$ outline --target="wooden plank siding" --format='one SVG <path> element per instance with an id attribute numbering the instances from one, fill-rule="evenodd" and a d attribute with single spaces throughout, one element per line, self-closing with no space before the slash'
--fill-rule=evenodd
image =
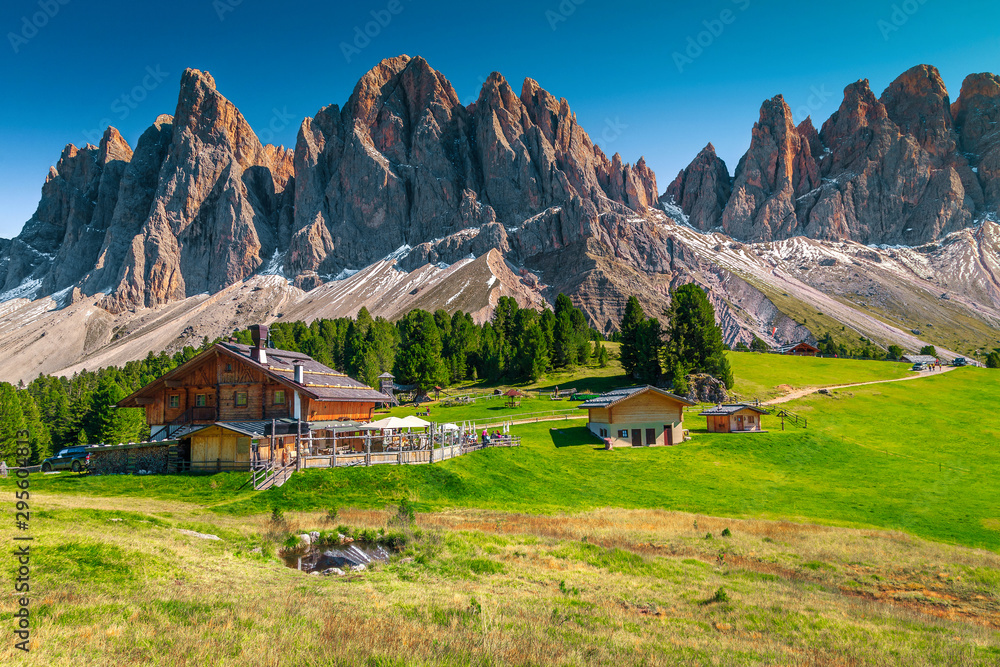
<path id="1" fill-rule="evenodd" d="M 302 410 L 307 421 L 320 421 L 346 419 L 357 421 L 370 421 L 376 404 L 364 402 L 351 402 L 319 401 L 303 398 Z"/>
<path id="2" fill-rule="evenodd" d="M 615 446 L 632 446 L 633 430 L 639 430 L 642 444 L 658 446 L 683 443 L 683 404 L 653 391 L 647 391 L 627 398 L 608 408 L 588 408 L 589 428 L 597 437 L 610 437 Z M 628 431 L 625 436 L 621 436 L 620 431 Z M 651 432 L 654 436 L 653 440 L 648 439 Z"/>

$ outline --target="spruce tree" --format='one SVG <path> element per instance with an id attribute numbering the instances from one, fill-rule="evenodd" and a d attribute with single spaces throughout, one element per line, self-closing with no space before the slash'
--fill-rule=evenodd
<path id="1" fill-rule="evenodd" d="M 725 356 L 721 330 L 715 320 L 715 312 L 703 289 L 692 282 L 680 287 L 671 294 L 671 304 L 666 314 L 668 319 L 666 354 L 667 366 L 675 375 L 679 366 L 686 372 L 703 372 L 711 374 L 731 388 L 733 382 L 732 374 Z"/>
<path id="2" fill-rule="evenodd" d="M 620 356 L 623 369 L 627 376 L 633 377 L 637 369 L 638 357 L 637 337 L 639 328 L 646 319 L 645 314 L 636 296 L 630 296 L 627 301 L 624 314 L 620 326 L 620 337 L 621 341 Z"/>
<path id="3" fill-rule="evenodd" d="M 15 387 L 7 382 L 0 382 L 0 459 L 5 460 L 10 467 L 16 465 L 17 459 L 17 441 L 22 438 L 27 426 L 25 422 L 20 401 Z"/>

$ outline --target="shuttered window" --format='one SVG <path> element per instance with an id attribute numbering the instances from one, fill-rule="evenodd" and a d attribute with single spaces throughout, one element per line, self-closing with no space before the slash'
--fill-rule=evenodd
<path id="1" fill-rule="evenodd" d="M 235 403 L 236 407 L 247 407 L 248 403 L 248 396 L 247 392 L 236 392 L 235 397 Z"/>

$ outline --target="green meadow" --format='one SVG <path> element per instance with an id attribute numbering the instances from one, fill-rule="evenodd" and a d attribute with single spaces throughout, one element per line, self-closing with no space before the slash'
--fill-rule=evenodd
<path id="1" fill-rule="evenodd" d="M 671 448 L 604 450 L 580 418 L 515 425 L 512 432 L 522 436 L 523 447 L 486 450 L 432 466 L 398 466 L 304 471 L 293 476 L 283 487 L 257 494 L 244 485 L 247 475 L 236 473 L 197 477 L 89 477 L 64 474 L 33 477 L 38 490 L 103 495 L 143 496 L 199 502 L 216 512 L 243 515 L 280 509 L 306 511 L 337 507 L 381 508 L 407 497 L 425 511 L 462 507 L 537 513 L 577 511 L 604 507 L 656 508 L 725 516 L 814 521 L 832 525 L 900 530 L 933 540 L 1000 550 L 1000 483 L 995 472 L 1000 466 L 1000 425 L 991 416 L 1000 398 L 1000 372 L 970 368 L 908 382 L 871 385 L 812 395 L 783 406 L 809 418 L 806 430 L 788 425 L 783 432 L 777 417 L 764 417 L 765 434 L 709 434 L 695 409 L 685 415 L 692 440 Z M 511 416 L 554 405 L 563 410 L 577 404 L 532 398 L 513 411 L 497 400 L 450 408 L 432 406 L 432 419 L 441 422 Z M 812 384 L 822 373 L 801 373 Z M 793 359 L 788 362 L 809 364 L 815 360 Z"/>

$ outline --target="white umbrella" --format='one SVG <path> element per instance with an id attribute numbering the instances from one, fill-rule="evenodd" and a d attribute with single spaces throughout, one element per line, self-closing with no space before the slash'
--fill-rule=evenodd
<path id="1" fill-rule="evenodd" d="M 414 416 L 407 416 L 400 420 L 402 427 L 411 428 L 424 428 L 430 425 L 430 422 Z"/>
<path id="2" fill-rule="evenodd" d="M 459 431 L 460 427 L 456 424 L 452 423 L 446 423 L 441 426 L 442 431 Z"/>
<path id="3" fill-rule="evenodd" d="M 396 429 L 405 428 L 411 425 L 401 418 L 393 416 L 390 416 L 377 421 L 371 422 L 364 426 L 362 430 L 373 430 Z"/>

